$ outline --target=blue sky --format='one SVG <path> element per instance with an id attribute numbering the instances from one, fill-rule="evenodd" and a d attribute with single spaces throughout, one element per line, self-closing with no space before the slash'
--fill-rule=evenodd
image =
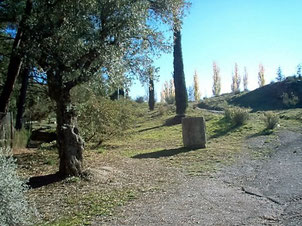
<path id="1" fill-rule="evenodd" d="M 258 68 L 260 63 L 264 64 L 266 83 L 269 83 L 275 79 L 277 68 L 280 66 L 285 76 L 290 76 L 295 74 L 297 65 L 302 63 L 302 21 L 301 17 L 302 7 L 302 0 L 192 0 L 192 6 L 188 15 L 184 20 L 182 32 L 182 46 L 186 80 L 187 87 L 192 85 L 194 72 L 196 70 L 199 76 L 200 90 L 203 96 L 212 96 L 212 64 L 214 60 L 220 68 L 220 73 L 222 81 L 222 93 L 230 92 L 232 74 L 236 62 L 238 65 L 242 76 L 245 65 L 249 75 L 249 90 L 257 88 L 257 78 Z M 160 80 L 156 84 L 155 88 L 159 101 L 159 94 L 164 82 L 172 78 L 173 68 L 173 53 L 164 55 L 155 62 L 155 66 L 160 67 Z M 137 82 L 132 87 L 130 93 L 131 97 L 142 96 L 146 95 L 146 90 Z"/>

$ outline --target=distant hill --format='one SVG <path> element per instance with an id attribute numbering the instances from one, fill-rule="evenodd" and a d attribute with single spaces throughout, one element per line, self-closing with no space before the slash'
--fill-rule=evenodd
<path id="1" fill-rule="evenodd" d="M 247 107 L 251 108 L 255 111 L 260 110 L 273 110 L 290 108 L 295 107 L 302 107 L 302 80 L 294 77 L 288 77 L 287 79 L 281 82 L 276 82 L 262 87 L 252 91 L 239 96 L 233 97 L 235 98 L 230 99 L 229 104 L 235 105 L 243 107 Z"/>
<path id="2" fill-rule="evenodd" d="M 204 108 L 214 110 L 223 110 L 230 105 L 250 108 L 254 111 L 263 110 L 272 110 L 292 108 L 302 108 L 302 79 L 297 78 L 293 77 L 288 77 L 285 81 L 272 83 L 252 91 L 248 92 L 244 92 L 237 94 L 225 94 L 215 97 L 205 99 L 200 103 L 198 105 L 199 108 Z"/>

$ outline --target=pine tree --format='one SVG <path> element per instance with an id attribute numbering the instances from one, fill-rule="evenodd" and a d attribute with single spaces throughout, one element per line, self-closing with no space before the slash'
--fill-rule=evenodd
<path id="1" fill-rule="evenodd" d="M 285 77 L 282 73 L 281 67 L 279 66 L 277 70 L 277 75 L 276 80 L 279 82 L 283 81 L 285 78 Z"/>
<path id="2" fill-rule="evenodd" d="M 302 71 L 301 67 L 302 67 L 300 63 L 297 67 L 297 76 L 300 80 L 302 76 L 301 69 Z"/>
<path id="3" fill-rule="evenodd" d="M 221 78 L 219 74 L 220 73 L 220 69 L 218 65 L 217 66 L 216 62 L 213 62 L 213 83 L 212 92 L 214 96 L 219 96 L 221 91 Z"/>
<path id="4" fill-rule="evenodd" d="M 264 70 L 264 66 L 261 64 L 259 64 L 258 80 L 258 83 L 259 87 L 263 87 L 265 84 Z"/>
<path id="5" fill-rule="evenodd" d="M 194 85 L 194 98 L 197 103 L 200 99 L 201 97 L 201 96 L 199 88 L 199 81 L 197 72 L 196 70 L 193 78 L 194 83 L 193 87 Z"/>
<path id="6" fill-rule="evenodd" d="M 244 74 L 243 79 L 244 91 L 248 91 L 248 74 L 247 69 L 248 68 L 244 67 Z"/>

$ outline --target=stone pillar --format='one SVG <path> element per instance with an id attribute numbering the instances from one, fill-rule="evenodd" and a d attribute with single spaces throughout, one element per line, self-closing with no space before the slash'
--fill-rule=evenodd
<path id="1" fill-rule="evenodd" d="M 205 121 L 203 117 L 188 117 L 182 119 L 182 131 L 183 141 L 184 147 L 193 148 L 205 148 L 206 146 L 206 130 Z"/>

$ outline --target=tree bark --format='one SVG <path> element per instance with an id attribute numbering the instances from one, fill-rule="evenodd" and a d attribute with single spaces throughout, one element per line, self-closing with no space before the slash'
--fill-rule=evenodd
<path id="1" fill-rule="evenodd" d="M 18 100 L 17 104 L 17 108 L 16 123 L 15 127 L 17 130 L 21 130 L 23 125 L 22 122 L 24 110 L 25 108 L 26 94 L 28 86 L 29 74 L 29 68 L 24 68 L 22 72 L 22 83 Z"/>
<path id="2" fill-rule="evenodd" d="M 149 110 L 152 111 L 154 110 L 155 100 L 154 86 L 154 82 L 153 78 L 149 78 L 149 103 L 148 101 L 149 106 Z"/>
<path id="3" fill-rule="evenodd" d="M 76 116 L 71 102 L 70 87 L 66 87 L 62 82 L 60 75 L 56 74 L 58 75 L 52 77 L 54 78 L 48 79 L 49 85 L 49 92 L 51 97 L 56 103 L 57 127 L 57 141 L 60 161 L 59 166 L 59 174 L 64 177 L 73 176 L 81 176 L 83 168 L 83 160 L 82 153 L 84 149 L 84 140 L 80 137 L 78 129 L 76 125 Z"/>
<path id="4" fill-rule="evenodd" d="M 7 77 L 2 92 L 0 96 L 0 112 L 5 113 L 7 112 L 10 97 L 16 80 L 19 74 L 20 70 L 22 66 L 23 53 L 19 53 L 23 46 L 23 42 L 26 40 L 25 33 L 25 28 L 27 19 L 29 16 L 31 12 L 32 8 L 32 0 L 27 0 L 26 5 L 25 13 L 19 25 L 17 33 L 13 44 L 12 51 L 8 68 Z"/>

